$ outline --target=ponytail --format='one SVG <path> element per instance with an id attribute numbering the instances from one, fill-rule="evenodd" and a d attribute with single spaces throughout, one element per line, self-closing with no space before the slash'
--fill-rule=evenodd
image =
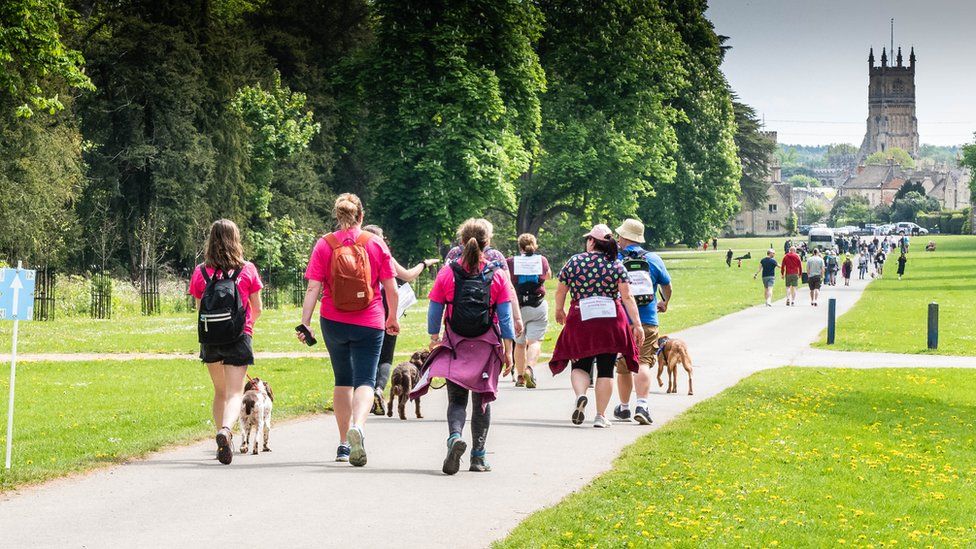
<path id="1" fill-rule="evenodd" d="M 482 247 L 476 238 L 471 237 L 464 246 L 463 252 L 461 260 L 461 264 L 467 271 L 472 273 L 477 271 L 480 263 L 483 249 Z"/>
<path id="2" fill-rule="evenodd" d="M 604 254 L 608 260 L 613 261 L 617 259 L 618 255 L 618 246 L 616 241 L 609 235 L 605 239 L 601 240 L 592 237 L 594 242 L 594 248 L 595 250 Z"/>

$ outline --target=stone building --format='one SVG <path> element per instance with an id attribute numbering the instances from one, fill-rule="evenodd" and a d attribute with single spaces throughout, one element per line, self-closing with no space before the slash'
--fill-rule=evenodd
<path id="1" fill-rule="evenodd" d="M 917 158 L 919 147 L 919 136 L 917 126 L 915 90 L 915 68 L 916 58 L 913 47 L 910 54 L 908 67 L 904 66 L 902 52 L 899 46 L 894 66 L 888 66 L 888 52 L 883 48 L 880 66 L 875 66 L 873 47 L 869 54 L 869 82 L 867 130 L 858 154 L 858 165 L 867 157 L 876 152 L 883 152 L 894 147 L 901 148 L 910 154 L 913 158 Z"/>
<path id="2" fill-rule="evenodd" d="M 725 236 L 742 236 L 746 235 L 765 236 L 780 236 L 788 234 L 787 226 L 793 212 L 792 185 L 781 182 L 781 168 L 774 155 L 770 160 L 770 169 L 767 178 L 768 185 L 766 200 L 753 208 L 743 197 L 740 202 L 739 212 L 729 223 Z M 762 132 L 775 143 L 777 139 L 777 132 Z"/>

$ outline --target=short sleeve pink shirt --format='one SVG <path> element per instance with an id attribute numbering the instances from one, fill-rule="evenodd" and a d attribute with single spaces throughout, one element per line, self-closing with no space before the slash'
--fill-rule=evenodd
<path id="1" fill-rule="evenodd" d="M 254 317 L 249 304 L 249 299 L 251 295 L 260 291 L 263 287 L 263 283 L 255 266 L 250 262 L 245 262 L 237 281 L 238 289 L 241 297 L 242 303 L 246 308 L 245 326 L 244 330 L 245 334 L 253 336 Z M 189 287 L 189 293 L 197 299 L 201 299 L 206 287 L 206 282 L 200 270 L 202 264 L 194 268 Z M 208 267 L 207 272 L 210 277 L 214 276 L 215 269 Z"/>
<path id="2" fill-rule="evenodd" d="M 332 248 L 324 238 L 320 238 L 313 249 L 305 275 L 305 279 L 323 282 L 323 292 L 320 310 L 321 317 L 328 320 L 383 330 L 385 326 L 385 312 L 383 306 L 380 281 L 395 278 L 395 271 L 390 251 L 381 238 L 374 237 L 367 242 L 366 249 L 370 265 L 371 284 L 374 290 L 373 299 L 366 308 L 360 311 L 341 311 L 336 308 L 331 297 L 331 268 Z M 334 233 L 340 242 L 354 242 L 362 232 L 358 227 L 353 229 L 341 230 Z"/>
<path id="3" fill-rule="evenodd" d="M 455 288 L 453 271 L 450 265 L 446 265 L 439 270 L 428 296 L 431 301 L 449 305 L 453 300 Z M 506 272 L 499 270 L 495 272 L 490 291 L 490 298 L 493 305 L 510 302 L 510 297 L 506 280 Z M 486 263 L 481 263 L 478 269 L 483 269 Z M 447 313 L 449 316 L 450 312 L 448 309 Z"/>

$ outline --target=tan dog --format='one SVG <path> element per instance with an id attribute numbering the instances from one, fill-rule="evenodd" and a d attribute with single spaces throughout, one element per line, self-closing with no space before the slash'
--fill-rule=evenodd
<path id="1" fill-rule="evenodd" d="M 680 339 L 664 336 L 659 338 L 658 365 L 657 379 L 659 383 L 659 386 L 663 386 L 662 373 L 664 368 L 667 367 L 668 373 L 668 388 L 667 393 L 677 393 L 677 367 L 680 363 L 688 374 L 689 389 L 688 394 L 693 395 L 692 384 L 692 362 L 688 353 L 687 347 L 684 341 Z"/>
<path id="2" fill-rule="evenodd" d="M 419 380 L 420 376 L 419 371 L 431 353 L 426 350 L 414 352 L 409 361 L 399 364 L 391 374 L 391 386 L 387 412 L 388 417 L 393 417 L 393 401 L 396 396 L 398 400 L 398 411 L 400 420 L 406 420 L 405 406 L 412 390 Z M 422 418 L 420 406 L 420 398 L 415 400 L 415 414 L 417 418 Z"/>

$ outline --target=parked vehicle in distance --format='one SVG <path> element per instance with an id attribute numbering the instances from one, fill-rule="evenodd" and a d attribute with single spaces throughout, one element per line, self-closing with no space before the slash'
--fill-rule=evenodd
<path id="1" fill-rule="evenodd" d="M 798 229 L 799 234 L 804 236 L 808 235 L 812 227 L 811 225 L 800 225 Z"/>
<path id="2" fill-rule="evenodd" d="M 889 235 L 892 231 L 893 225 L 889 224 L 884 224 L 878 226 L 874 228 L 873 234 L 879 236 L 885 236 Z"/>
<path id="3" fill-rule="evenodd" d="M 892 232 L 888 234 L 899 234 L 903 233 L 907 235 L 925 235 L 929 232 L 927 229 L 923 228 L 915 223 L 909 222 L 899 222 L 894 224 Z"/>
<path id="4" fill-rule="evenodd" d="M 808 238 L 809 246 L 812 247 L 829 248 L 834 246 L 834 230 L 824 227 L 816 227 L 810 229 Z"/>

